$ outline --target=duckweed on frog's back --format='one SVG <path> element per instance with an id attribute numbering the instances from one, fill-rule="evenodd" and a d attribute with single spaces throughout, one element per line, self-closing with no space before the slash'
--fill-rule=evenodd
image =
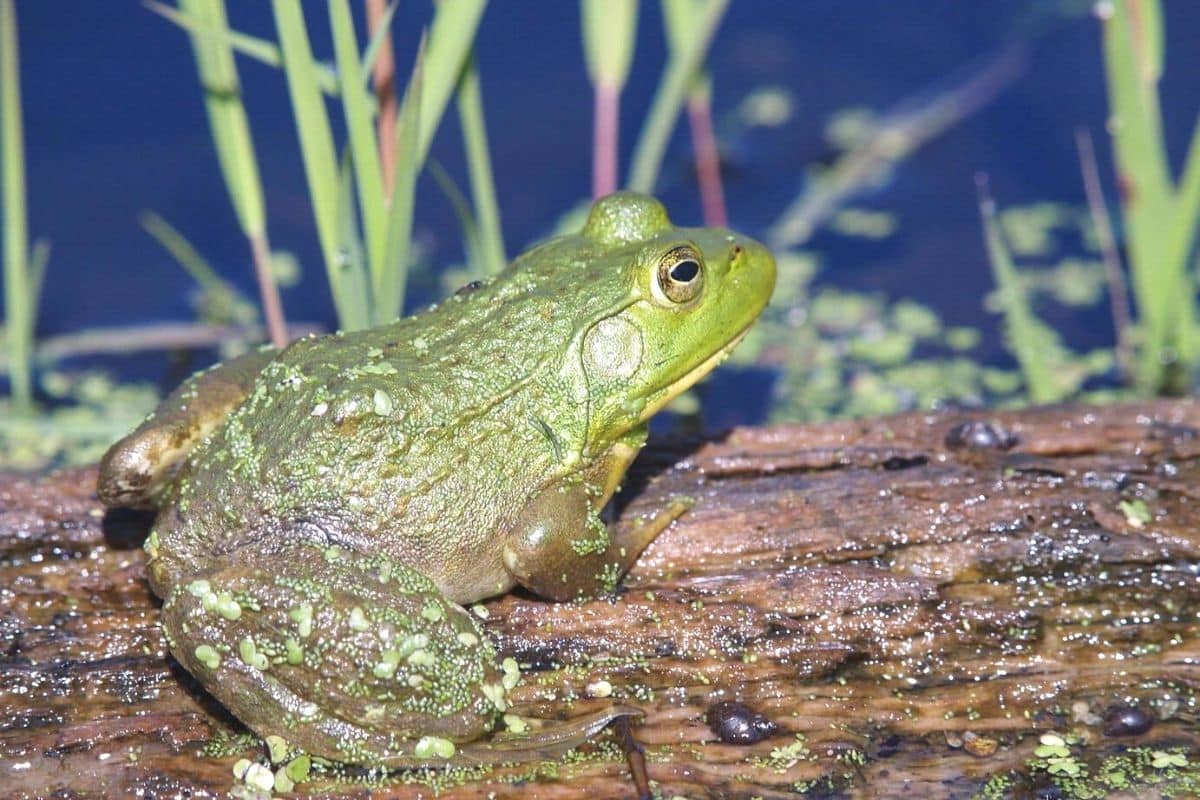
<path id="1" fill-rule="evenodd" d="M 372 330 L 301 339 L 280 351 L 262 350 L 195 376 L 168 398 L 149 420 L 111 449 L 100 466 L 99 495 L 106 504 L 158 507 L 158 518 L 145 546 L 151 587 L 164 599 L 162 623 L 172 653 L 205 687 L 260 736 L 278 736 L 306 752 L 346 762 L 388 766 L 522 760 L 578 743 L 623 710 L 482 740 L 508 706 L 507 694 L 519 678 L 513 662 L 499 665 L 484 632 L 461 606 L 521 586 L 549 599 L 568 600 L 610 589 L 651 539 L 680 512 L 674 508 L 618 538 L 598 517 L 645 439 L 648 418 L 721 362 L 762 310 L 774 286 L 774 261 L 759 244 L 726 230 L 675 228 L 657 200 L 620 193 L 597 201 L 581 233 L 555 238 L 527 252 L 493 280 L 415 316 Z"/>

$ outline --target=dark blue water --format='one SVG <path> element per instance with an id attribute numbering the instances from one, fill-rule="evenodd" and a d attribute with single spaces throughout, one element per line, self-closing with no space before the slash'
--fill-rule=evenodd
<path id="1" fill-rule="evenodd" d="M 38 332 L 44 336 L 97 326 L 191 317 L 189 279 L 135 222 L 139 211 L 152 208 L 180 228 L 226 276 L 252 294 L 246 251 L 216 165 L 186 35 L 134 2 L 81 3 L 74 0 L 19 0 L 31 234 L 54 242 Z M 1106 107 L 1097 21 L 1086 16 L 1060 25 L 1036 41 L 1022 77 L 992 104 L 931 142 L 900 167 L 888 184 L 859 203 L 899 214 L 900 232 L 878 243 L 822 234 L 812 243 L 825 257 L 825 278 L 843 285 L 914 298 L 937 308 L 950 324 L 981 324 L 981 297 L 992 285 L 979 233 L 973 174 L 985 170 L 1002 205 L 1046 201 L 1083 203 L 1072 129 L 1087 124 L 1097 136 L 1103 164 L 1110 161 L 1103 128 Z M 958 0 L 812 0 L 805 3 L 735 0 L 710 56 L 718 120 L 754 89 L 776 84 L 792 92 L 796 110 L 789 124 L 744 136 L 732 152 L 725 187 L 733 225 L 760 234 L 802 187 L 802 167 L 829 154 L 821 129 L 833 111 L 852 105 L 884 109 L 947 78 L 1018 37 L 1029 15 L 1054 4 L 1007 0 L 983 3 Z M 511 252 L 544 233 L 559 213 L 589 192 L 591 97 L 582 60 L 576 3 L 497 0 L 484 17 L 477 49 L 506 237 Z M 265 183 L 273 247 L 295 251 L 305 268 L 304 282 L 283 295 L 289 318 L 334 325 L 282 74 L 244 59 L 240 68 Z M 1200 57 L 1193 46 L 1200 28 L 1200 3 L 1167 0 L 1168 59 L 1164 106 L 1173 157 L 1180 160 L 1200 101 Z M 656 2 L 644 6 L 633 73 L 623 104 L 622 157 L 626 163 L 663 63 L 663 44 Z M 418 233 L 442 264 L 461 257 L 453 213 L 432 180 L 420 184 Z M 678 223 L 699 223 L 699 203 L 687 165 L 688 135 L 682 125 L 672 145 L 661 193 Z M 400 65 L 409 64 L 428 4 L 403 1 L 395 22 Z M 273 36 L 268 3 L 231 3 L 234 26 L 262 36 Z M 466 183 L 453 112 L 434 145 L 433 156 Z M 1066 317 L 1057 321 L 1080 346 L 1107 343 L 1106 321 Z M 330 54 L 324 2 L 306 2 L 316 52 Z M 165 370 L 166 357 L 138 357 L 136 371 L 152 378 Z M 986 356 L 1004 358 L 993 328 L 986 319 Z"/>

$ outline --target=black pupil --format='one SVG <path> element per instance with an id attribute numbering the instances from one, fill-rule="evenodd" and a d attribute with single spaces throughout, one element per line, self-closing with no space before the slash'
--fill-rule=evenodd
<path id="1" fill-rule="evenodd" d="M 699 273 L 700 269 L 699 263 L 691 259 L 682 261 L 672 267 L 670 271 L 671 280 L 681 283 L 687 283 L 695 279 Z"/>

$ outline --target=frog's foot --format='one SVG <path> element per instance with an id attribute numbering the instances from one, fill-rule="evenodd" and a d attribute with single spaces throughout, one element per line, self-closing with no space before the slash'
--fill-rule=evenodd
<path id="1" fill-rule="evenodd" d="M 376 766 L 450 763 L 459 743 L 475 741 L 491 729 L 497 717 L 508 708 L 506 693 L 519 679 L 515 661 L 498 669 L 490 642 L 468 613 L 447 599 L 421 574 L 384 558 L 362 556 L 339 549 L 297 543 L 278 551 L 233 554 L 224 568 L 175 587 L 164 604 L 162 624 L 172 653 L 211 693 L 260 736 L 276 735 L 303 751 L 342 762 Z"/>
<path id="2" fill-rule="evenodd" d="M 644 713 L 635 707 L 617 705 L 564 721 L 552 721 L 521 719 L 519 723 L 520 732 L 513 730 L 496 734 L 486 739 L 460 746 L 452 761 L 453 766 L 486 765 L 556 759 L 567 751 L 592 739 L 613 721 L 624 718 L 639 718 Z M 394 758 L 383 765 L 394 768 L 404 768 L 428 765 L 429 762 L 413 763 L 403 758 Z"/>

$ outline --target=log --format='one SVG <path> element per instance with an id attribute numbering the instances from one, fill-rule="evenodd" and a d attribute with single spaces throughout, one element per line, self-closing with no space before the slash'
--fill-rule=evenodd
<path id="1" fill-rule="evenodd" d="M 1091 796 L 1187 796 L 1200 785 L 1196 690 L 1200 671 L 1200 404 L 1187 400 L 1098 408 L 1061 407 L 1005 412 L 955 410 L 863 421 L 737 429 L 718 439 L 654 442 L 641 455 L 620 496 L 619 523 L 651 513 L 676 496 L 694 496 L 697 504 L 646 551 L 614 597 L 560 605 L 515 592 L 488 602 L 485 626 L 503 654 L 517 657 L 527 675 L 514 694 L 517 714 L 562 719 L 621 702 L 644 710 L 631 729 L 646 750 L 649 776 L 661 797 L 912 797 Z M 0 794 L 7 797 L 226 796 L 238 758 L 263 758 L 262 748 L 169 657 L 156 624 L 159 604 L 146 587 L 140 544 L 152 519 L 143 513 L 103 511 L 94 497 L 94 469 L 69 469 L 46 475 L 0 474 Z M 607 733 L 562 762 L 462 774 L 408 773 L 385 777 L 349 770 L 317 776 L 294 793 L 372 797 L 636 797 L 624 755 Z"/>

